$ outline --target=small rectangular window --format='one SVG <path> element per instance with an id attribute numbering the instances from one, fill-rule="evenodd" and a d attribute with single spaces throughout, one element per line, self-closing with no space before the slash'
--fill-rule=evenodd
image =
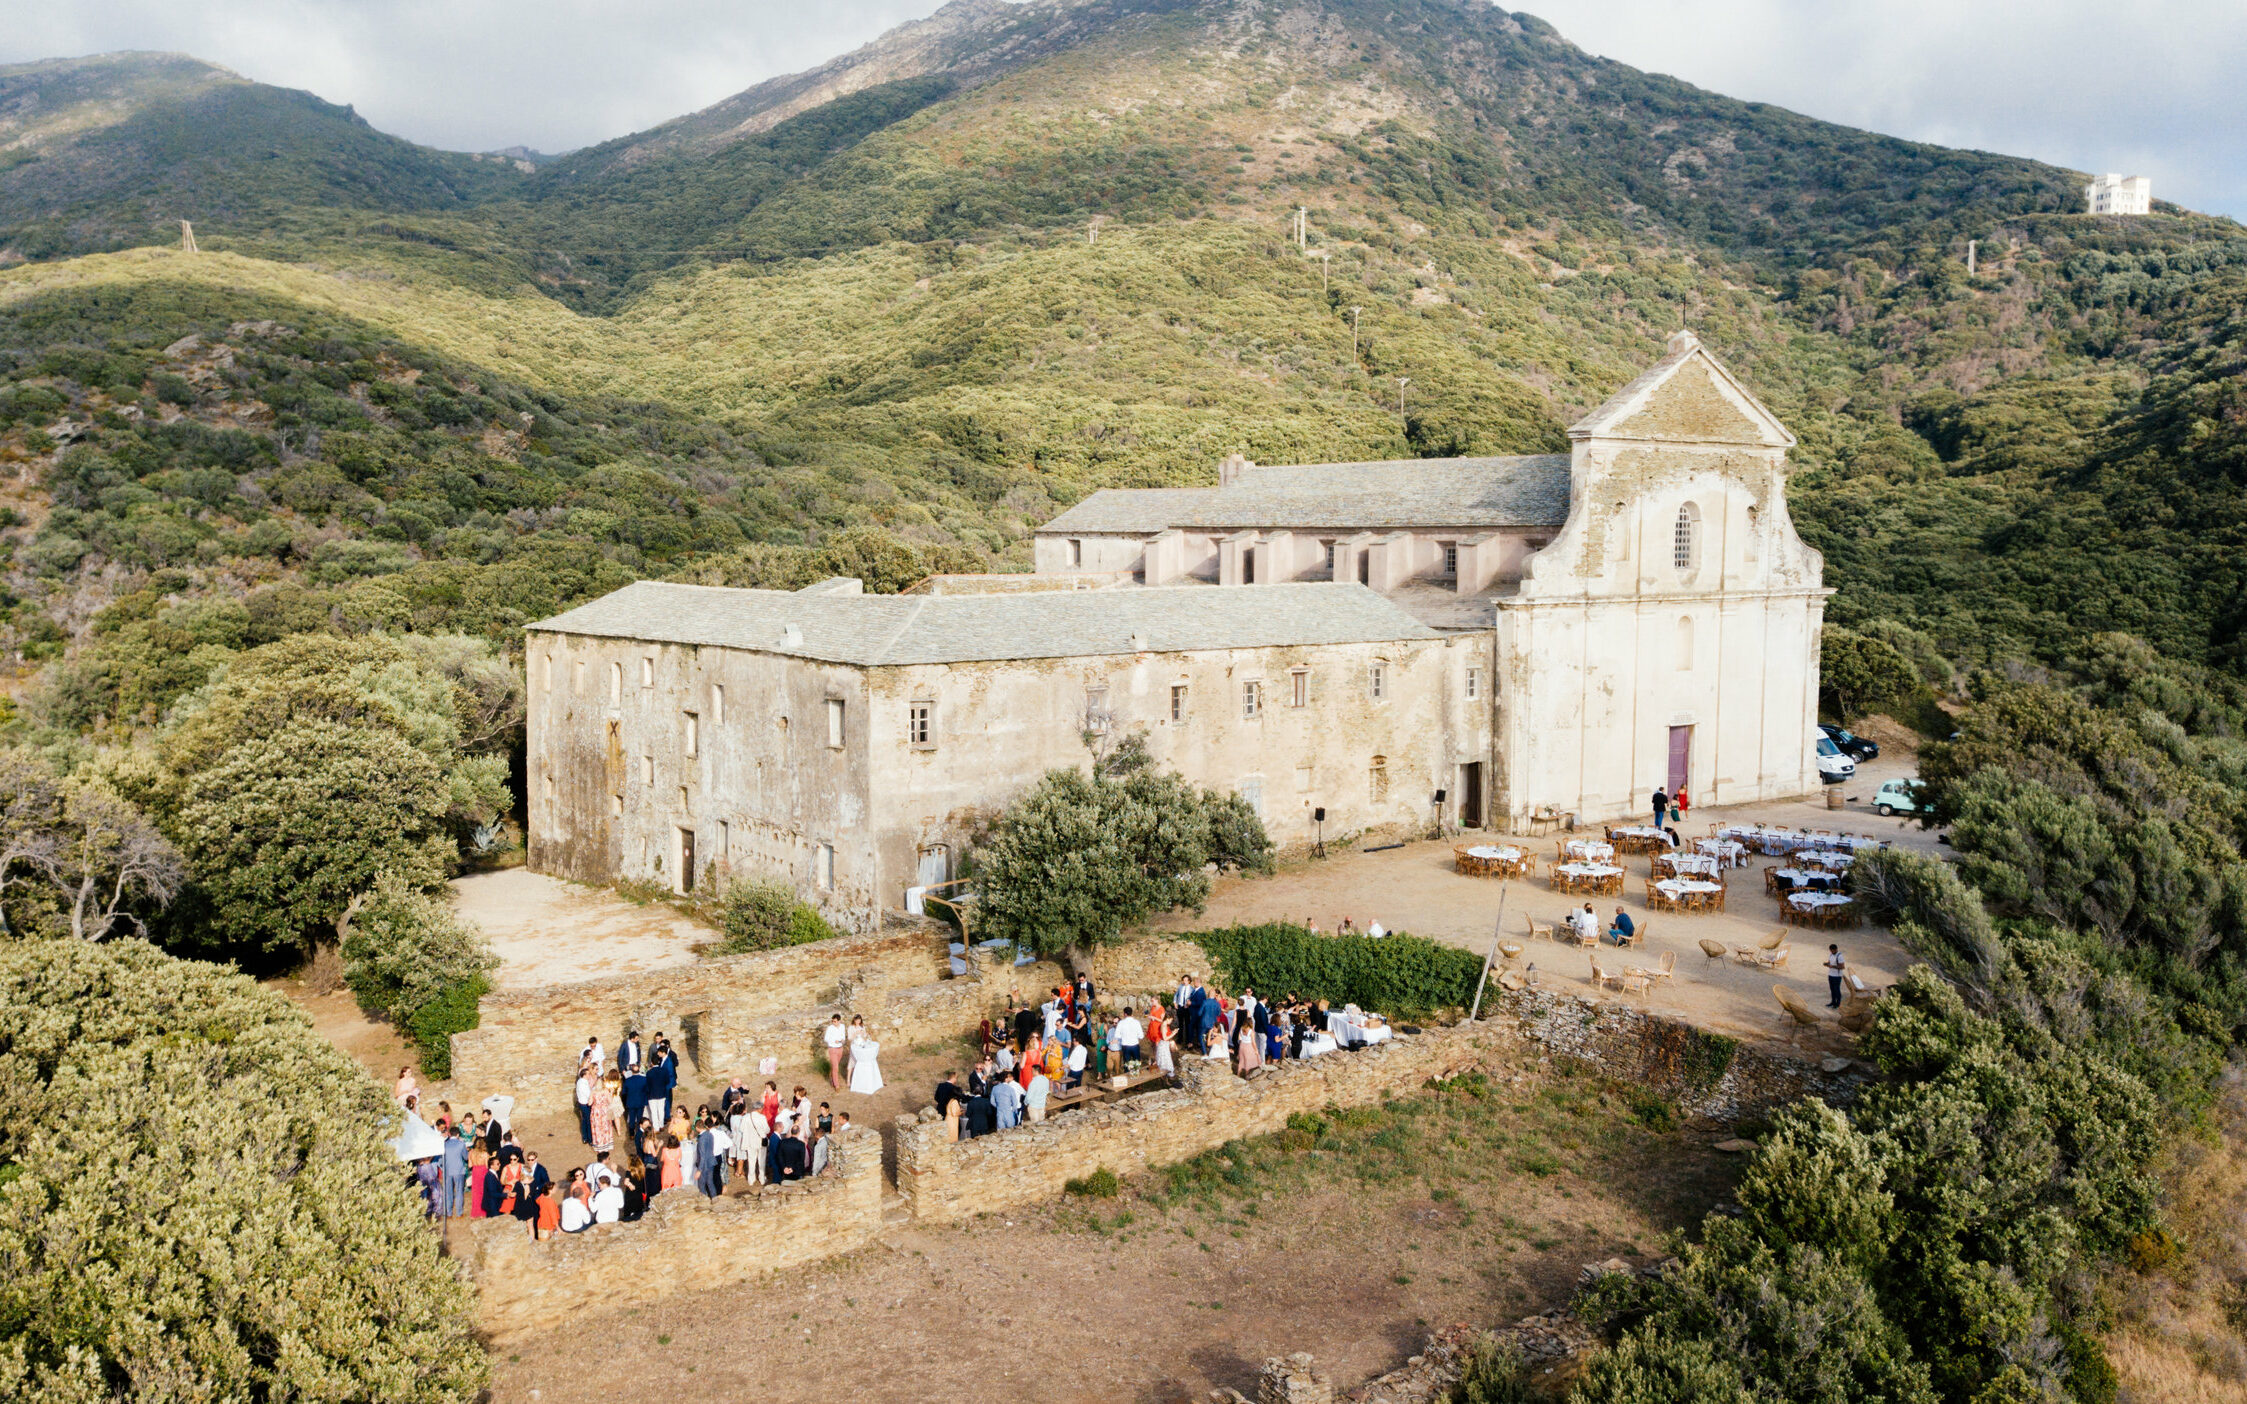
<path id="1" fill-rule="evenodd" d="M 1386 662 L 1376 662 L 1371 667 L 1369 675 L 1369 695 L 1375 701 L 1384 700 L 1386 693 Z"/>
<path id="2" fill-rule="evenodd" d="M 716 857 L 722 860 L 730 859 L 730 821 L 720 820 L 717 824 L 717 848 Z"/>
<path id="3" fill-rule="evenodd" d="M 823 843 L 816 846 L 815 853 L 815 883 L 820 891 L 833 891 L 835 884 L 835 859 L 833 846 Z"/>
<path id="4" fill-rule="evenodd" d="M 1083 541 L 1073 538 L 1066 541 L 1066 556 L 1067 564 L 1071 566 L 1081 566 L 1083 562 Z"/>
<path id="5" fill-rule="evenodd" d="M 655 661 L 652 656 L 642 658 L 641 675 L 641 687 L 646 688 L 653 688 L 655 680 Z"/>
<path id="6" fill-rule="evenodd" d="M 1308 669 L 1296 669 L 1290 673 L 1290 706 L 1297 708 L 1306 707 L 1308 702 Z"/>
<path id="7" fill-rule="evenodd" d="M 1106 735 L 1110 728 L 1109 693 L 1106 686 L 1087 688 L 1086 696 L 1085 731 L 1099 735 Z"/>
<path id="8" fill-rule="evenodd" d="M 698 756 L 699 738 L 699 719 L 694 712 L 682 713 L 684 722 L 683 732 L 684 754 L 689 757 Z"/>
<path id="9" fill-rule="evenodd" d="M 1183 723 L 1186 717 L 1187 689 L 1186 685 L 1173 685 L 1170 690 L 1170 720 L 1174 723 Z"/>
<path id="10" fill-rule="evenodd" d="M 623 814 L 623 796 L 619 794 L 612 794 L 612 817 L 621 818 Z"/>
<path id="11" fill-rule="evenodd" d="M 544 686 L 547 692 L 552 693 L 556 680 L 556 658 L 550 653 L 545 655 L 544 668 Z"/>
<path id="12" fill-rule="evenodd" d="M 832 748 L 841 748 L 844 744 L 844 713 L 845 703 L 843 699 L 827 699 L 825 708 L 827 721 L 827 745 Z"/>
<path id="13" fill-rule="evenodd" d="M 678 787 L 678 806 L 682 811 L 691 808 L 688 786 L 682 785 Z"/>
<path id="14" fill-rule="evenodd" d="M 723 685 L 712 685 L 710 692 L 711 696 L 710 707 L 711 718 L 714 726 L 724 725 L 725 691 Z"/>
<path id="15" fill-rule="evenodd" d="M 1261 682 L 1250 681 L 1243 684 L 1243 701 L 1242 710 L 1244 719 L 1255 720 L 1261 715 Z"/>
<path id="16" fill-rule="evenodd" d="M 610 679 L 611 703 L 616 706 L 621 703 L 624 684 L 624 668 L 622 662 L 612 662 Z"/>
<path id="17" fill-rule="evenodd" d="M 553 803 L 555 798 L 555 784 L 552 776 L 545 776 L 543 782 L 543 795 L 546 802 L 550 807 Z"/>
<path id="18" fill-rule="evenodd" d="M 655 782 L 655 763 L 652 755 L 643 755 L 643 783 L 652 786 Z"/>
<path id="19" fill-rule="evenodd" d="M 935 749 L 935 730 L 933 721 L 935 704 L 929 701 L 919 701 L 908 704 L 908 737 L 910 746 L 919 749 Z"/>
<path id="20" fill-rule="evenodd" d="M 1458 561 L 1459 549 L 1456 543 L 1442 543 L 1443 559 L 1443 575 L 1456 578 L 1458 572 Z"/>
<path id="21" fill-rule="evenodd" d="M 1331 573 L 1336 565 L 1337 557 L 1337 543 L 1331 539 L 1323 543 L 1324 561 L 1325 568 Z"/>
<path id="22" fill-rule="evenodd" d="M 580 659 L 573 664 L 572 675 L 572 694 L 582 694 L 584 687 L 586 664 Z"/>
<path id="23" fill-rule="evenodd" d="M 1465 681 L 1465 696 L 1470 700 L 1478 699 L 1480 694 L 1480 682 L 1481 670 L 1476 667 L 1471 667 L 1466 670 Z"/>

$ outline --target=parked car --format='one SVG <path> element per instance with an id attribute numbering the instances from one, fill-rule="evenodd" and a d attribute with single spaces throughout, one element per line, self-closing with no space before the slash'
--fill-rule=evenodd
<path id="1" fill-rule="evenodd" d="M 1930 807 L 1926 795 L 1924 782 L 1914 779 L 1893 779 L 1882 783 L 1874 797 L 1874 810 L 1881 816 L 1905 815 L 1925 813 Z"/>
<path id="2" fill-rule="evenodd" d="M 1840 783 L 1853 778 L 1855 771 L 1855 762 L 1842 752 L 1829 737 L 1820 734 L 1816 743 L 1816 761 L 1822 782 L 1829 784 Z"/>
<path id="3" fill-rule="evenodd" d="M 1863 761 L 1875 758 L 1880 754 L 1877 742 L 1856 735 L 1839 726 L 1821 724 L 1820 729 L 1844 754 L 1856 761 Z"/>

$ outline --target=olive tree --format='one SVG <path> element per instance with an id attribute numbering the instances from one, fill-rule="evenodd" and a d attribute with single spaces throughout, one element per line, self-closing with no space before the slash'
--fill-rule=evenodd
<path id="1" fill-rule="evenodd" d="M 978 935 L 1015 941 L 1044 956 L 1065 955 L 1076 964 L 1150 914 L 1181 906 L 1201 909 L 1211 886 L 1210 868 L 1270 871 L 1272 844 L 1254 810 L 1240 797 L 1199 790 L 1178 776 L 1140 768 L 1118 779 L 1098 779 L 1076 769 L 1050 772 L 1001 815 L 987 841 L 973 853 Z"/>

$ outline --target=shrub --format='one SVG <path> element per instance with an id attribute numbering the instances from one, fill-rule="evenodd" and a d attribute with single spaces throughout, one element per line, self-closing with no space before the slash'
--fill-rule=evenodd
<path id="1" fill-rule="evenodd" d="M 1120 1181 L 1113 1171 L 1105 1167 L 1099 1167 L 1088 1176 L 1066 1180 L 1064 1187 L 1065 1193 L 1074 1196 L 1098 1198 L 1115 1198 L 1120 1192 Z"/>
<path id="2" fill-rule="evenodd" d="M 443 1254 L 382 1138 L 393 1114 L 380 1090 L 285 1001 L 229 970 L 171 958 L 138 941 L 101 946 L 44 941 L 0 945 L 0 1160 L 15 1172 L 0 1194 L 0 1314 L 10 1340 L 0 1355 L 0 1396 L 80 1401 L 127 1397 L 448 1401 L 470 1398 L 486 1383 L 488 1364 L 474 1334 L 472 1292 Z"/>
<path id="3" fill-rule="evenodd" d="M 451 1034 L 477 1028 L 480 1022 L 480 1000 L 490 989 L 489 980 L 480 975 L 451 987 L 412 1011 L 404 1020 L 404 1029 L 420 1051 L 419 1063 L 424 1073 L 435 1080 L 451 1077 Z"/>
<path id="4" fill-rule="evenodd" d="M 1448 1396 L 1448 1404 L 1536 1404 L 1542 1398 L 1532 1385 L 1528 1365 L 1518 1350 L 1487 1342 L 1472 1352 L 1465 1363 L 1461 1377 Z"/>
<path id="5" fill-rule="evenodd" d="M 459 917 L 448 899 L 419 889 L 392 873 L 379 875 L 342 944 L 343 978 L 367 1013 L 402 1021 L 434 1001 L 481 978 L 500 964 L 482 931 Z"/>
<path id="6" fill-rule="evenodd" d="M 1291 992 L 1340 1004 L 1352 1003 L 1396 1017 L 1423 1017 L 1469 1004 L 1482 969 L 1481 956 L 1406 934 L 1375 939 L 1363 936 L 1326 936 L 1286 922 L 1188 933 L 1209 955 L 1220 982 L 1232 990 L 1250 988 L 1276 996 Z"/>
<path id="7" fill-rule="evenodd" d="M 720 924 L 726 936 L 720 950 L 728 954 L 774 949 L 832 938 L 837 933 L 814 908 L 799 900 L 788 885 L 772 879 L 742 879 L 729 884 L 721 903 Z"/>

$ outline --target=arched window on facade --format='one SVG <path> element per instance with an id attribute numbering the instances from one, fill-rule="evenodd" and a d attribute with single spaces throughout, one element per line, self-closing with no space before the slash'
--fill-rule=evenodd
<path id="1" fill-rule="evenodd" d="M 1700 515 L 1695 504 L 1688 502 L 1681 507 L 1676 518 L 1673 535 L 1673 564 L 1681 574 L 1691 574 L 1698 564 Z"/>
<path id="2" fill-rule="evenodd" d="M 1689 616 L 1680 616 L 1676 629 L 1676 666 L 1679 671 L 1690 671 L 1694 665 L 1694 620 Z"/>

